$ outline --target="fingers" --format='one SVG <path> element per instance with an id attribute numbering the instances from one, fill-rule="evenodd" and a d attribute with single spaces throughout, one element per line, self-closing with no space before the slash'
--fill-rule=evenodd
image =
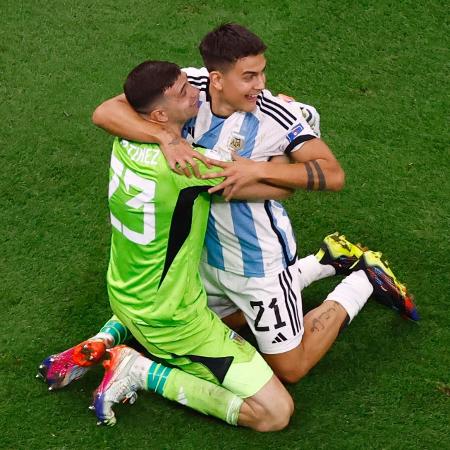
<path id="1" fill-rule="evenodd" d="M 225 168 L 229 167 L 232 163 L 230 162 L 218 160 L 211 158 L 206 158 L 206 159 L 208 163 L 208 168 L 211 168 L 211 166 L 222 167 L 220 168 Z"/>
<path id="2" fill-rule="evenodd" d="M 208 193 L 211 194 L 219 192 L 226 189 L 229 186 L 231 186 L 231 182 L 230 184 L 227 180 L 224 180 L 224 181 L 213 187 L 208 190 Z"/>
<path id="3" fill-rule="evenodd" d="M 182 174 L 184 173 L 180 167 L 178 162 L 174 160 L 170 161 L 167 161 L 169 166 L 171 170 L 180 175 L 184 175 Z"/>
<path id="4" fill-rule="evenodd" d="M 236 191 L 236 187 L 235 185 L 231 185 L 224 189 L 223 196 L 225 200 L 225 201 L 229 202 L 233 197 Z"/>
<path id="5" fill-rule="evenodd" d="M 206 173 L 201 176 L 202 179 L 213 179 L 218 178 L 227 177 L 228 173 L 227 171 L 224 171 L 220 172 L 210 172 Z"/>
<path id="6" fill-rule="evenodd" d="M 201 178 L 200 170 L 198 164 L 196 160 L 201 160 L 200 156 L 204 156 L 197 153 L 199 152 L 191 151 L 193 152 L 183 155 L 178 154 L 175 160 L 174 159 L 174 164 L 170 166 L 172 170 L 179 174 L 183 174 L 190 178 L 193 174 L 196 178 Z"/>
<path id="7" fill-rule="evenodd" d="M 295 101 L 295 99 L 294 98 L 284 94 L 280 93 L 276 96 L 286 102 L 290 103 L 291 102 Z"/>
<path id="8" fill-rule="evenodd" d="M 169 163 L 169 165 L 173 171 L 175 171 L 177 174 L 184 175 L 190 178 L 192 176 L 190 168 L 184 161 L 176 161 L 172 167 Z"/>
<path id="9" fill-rule="evenodd" d="M 203 162 L 208 168 L 211 168 L 210 158 L 208 158 L 204 155 L 200 153 L 193 149 L 191 149 L 191 152 L 192 158 L 196 159 Z M 197 164 L 195 163 L 194 163 L 195 165 Z"/>

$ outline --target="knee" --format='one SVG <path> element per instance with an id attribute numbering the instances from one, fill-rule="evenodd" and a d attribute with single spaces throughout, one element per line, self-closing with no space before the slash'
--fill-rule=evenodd
<path id="1" fill-rule="evenodd" d="M 266 432 L 279 431 L 287 427 L 290 421 L 290 419 L 294 411 L 294 404 L 292 398 L 286 394 L 285 398 L 281 399 L 273 404 L 270 409 L 261 406 L 255 413 L 255 424 L 253 428 L 257 431 L 262 432 Z"/>

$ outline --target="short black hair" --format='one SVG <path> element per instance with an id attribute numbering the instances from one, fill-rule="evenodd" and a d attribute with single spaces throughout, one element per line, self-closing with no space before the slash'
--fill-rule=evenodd
<path id="1" fill-rule="evenodd" d="M 239 59 L 264 53 L 267 47 L 259 37 L 243 26 L 235 23 L 227 23 L 221 25 L 210 32 L 203 38 L 199 46 L 199 49 L 203 59 L 204 64 L 208 71 L 219 70 L 223 72 L 227 70 Z"/>
<path id="2" fill-rule="evenodd" d="M 155 101 L 164 94 L 165 90 L 171 87 L 180 75 L 181 71 L 179 65 L 165 61 L 148 60 L 140 64 L 130 72 L 124 84 L 124 92 L 128 102 L 138 113 L 147 113 L 151 111 Z"/>

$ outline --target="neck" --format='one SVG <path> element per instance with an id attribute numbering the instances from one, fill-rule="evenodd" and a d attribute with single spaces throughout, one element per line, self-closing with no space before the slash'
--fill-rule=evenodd
<path id="1" fill-rule="evenodd" d="M 164 125 L 164 128 L 169 131 L 170 131 L 180 137 L 181 137 L 181 133 L 184 123 L 168 122 L 167 121 Z"/>
<path id="2" fill-rule="evenodd" d="M 155 120 L 151 119 L 148 115 L 140 115 L 143 119 L 158 125 L 162 127 L 165 130 L 172 133 L 177 136 L 181 137 L 181 132 L 184 125 L 184 123 L 172 122 L 162 122 Z"/>
<path id="3" fill-rule="evenodd" d="M 213 114 L 219 116 L 224 117 L 228 117 L 232 115 L 236 111 L 229 103 L 224 100 L 220 91 L 219 91 L 211 85 L 209 87 L 209 92 L 211 100 L 211 110 Z"/>

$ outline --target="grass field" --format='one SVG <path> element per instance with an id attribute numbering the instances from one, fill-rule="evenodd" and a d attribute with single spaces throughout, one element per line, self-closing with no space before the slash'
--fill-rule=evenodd
<path id="1" fill-rule="evenodd" d="M 366 449 L 421 449 L 450 448 L 450 397 L 449 222 L 450 213 L 449 50 L 448 3 L 438 0 L 418 1 L 247 1 L 244 6 L 229 0 L 190 3 L 178 1 L 45 1 L 1 0 L 0 54 L 1 188 L 2 255 L 0 259 L 2 327 L 0 345 L 0 448 L 43 449 L 131 448 L 142 449 Z M 275 92 L 285 92 L 315 106 L 321 111 L 323 136 L 346 169 L 347 187 L 338 194 L 299 192 L 286 203 L 296 232 L 301 256 L 315 250 L 324 235 L 339 228 L 351 239 L 385 252 L 401 280 L 414 292 L 423 319 L 418 326 L 371 302 L 339 339 L 330 352 L 306 378 L 290 389 L 297 408 L 288 430 L 266 435 L 228 426 L 144 392 L 134 407 L 118 407 L 118 424 L 114 429 L 99 428 L 87 407 L 102 372 L 97 370 L 64 391 L 50 394 L 34 377 L 37 364 L 48 354 L 62 350 L 94 333 L 110 315 L 105 285 L 109 246 L 109 229 L 106 194 L 111 138 L 91 124 L 90 114 L 101 101 L 121 91 L 122 82 L 131 68 L 146 58 L 170 59 L 182 65 L 202 65 L 196 46 L 203 35 L 217 23 L 234 20 L 250 27 L 268 43 L 268 87 Z M 338 280 L 321 281 L 303 293 L 307 310 L 324 298 Z"/>

